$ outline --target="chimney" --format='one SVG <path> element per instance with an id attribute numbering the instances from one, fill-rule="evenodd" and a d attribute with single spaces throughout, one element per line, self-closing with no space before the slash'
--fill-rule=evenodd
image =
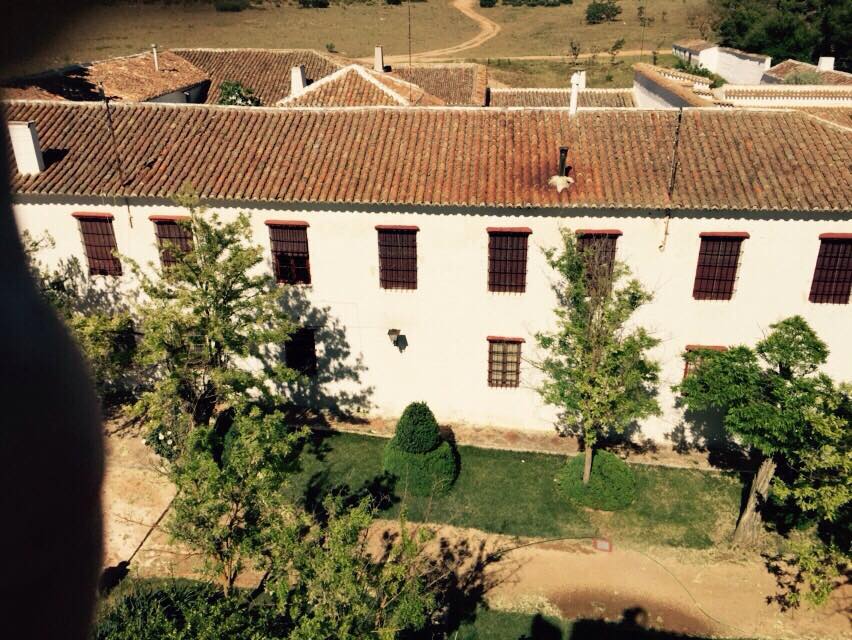
<path id="1" fill-rule="evenodd" d="M 304 65 L 299 65 L 291 68 L 291 81 L 290 96 L 296 96 L 302 93 L 306 86 L 305 68 Z"/>
<path id="2" fill-rule="evenodd" d="M 820 71 L 834 71 L 835 58 L 833 57 L 819 57 L 817 66 Z"/>
<path id="3" fill-rule="evenodd" d="M 153 56 L 153 60 L 155 71 L 159 72 L 159 66 L 157 46 L 156 44 L 151 44 Z"/>
<path id="4" fill-rule="evenodd" d="M 373 69 L 378 72 L 384 72 L 385 68 L 384 64 L 383 49 L 383 45 L 376 45 L 374 53 L 374 60 Z"/>
<path id="5" fill-rule="evenodd" d="M 566 167 L 568 151 L 569 151 L 568 147 L 562 146 L 559 149 L 559 176 L 565 176 L 566 172 Z"/>
<path id="6" fill-rule="evenodd" d="M 577 112 L 579 92 L 581 81 L 579 72 L 572 74 L 571 80 L 571 89 L 569 107 L 569 115 L 573 116 Z"/>
<path id="7" fill-rule="evenodd" d="M 9 121 L 8 126 L 12 148 L 19 174 L 36 175 L 44 171 L 45 165 L 35 124 L 33 121 Z"/>
<path id="8" fill-rule="evenodd" d="M 587 77 L 586 76 L 586 70 L 581 70 L 583 71 L 575 72 L 579 79 L 579 90 L 585 90 L 587 85 L 586 84 Z"/>

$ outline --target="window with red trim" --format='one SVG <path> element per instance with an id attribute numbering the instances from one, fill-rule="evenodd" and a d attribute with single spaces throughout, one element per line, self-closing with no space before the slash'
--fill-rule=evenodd
<path id="1" fill-rule="evenodd" d="M 269 224 L 269 231 L 274 275 L 277 282 L 289 284 L 311 284 L 307 230 L 307 225 Z"/>
<path id="2" fill-rule="evenodd" d="M 417 289 L 417 230 L 413 228 L 377 228 L 378 238 L 380 281 L 381 287 L 385 289 Z"/>
<path id="3" fill-rule="evenodd" d="M 723 352 L 727 350 L 727 347 L 714 345 L 713 346 L 705 345 L 687 345 L 685 349 L 687 354 L 684 358 L 684 363 L 683 380 L 692 373 L 696 367 L 700 365 L 702 358 L 699 354 L 693 355 L 688 355 L 696 352 L 707 351 Z"/>
<path id="4" fill-rule="evenodd" d="M 169 220 L 155 220 L 155 228 L 162 268 L 172 267 L 177 261 L 177 257 L 193 250 L 193 237 L 189 221 Z"/>
<path id="5" fill-rule="evenodd" d="M 488 289 L 492 292 L 524 292 L 526 284 L 528 237 L 529 231 L 517 231 L 489 230 L 489 246 Z"/>
<path id="6" fill-rule="evenodd" d="M 289 339 L 285 344 L 285 362 L 288 367 L 304 375 L 313 376 L 317 373 L 317 362 L 315 338 L 315 328 L 303 327 L 292 333 Z"/>
<path id="7" fill-rule="evenodd" d="M 489 339 L 488 344 L 489 348 L 488 355 L 488 385 L 492 387 L 519 387 L 521 352 L 521 341 L 516 339 Z"/>
<path id="8" fill-rule="evenodd" d="M 693 297 L 697 300 L 731 300 L 734 291 L 740 257 L 741 246 L 744 236 L 705 235 L 701 237 L 701 242 L 693 290 Z"/>
<path id="9" fill-rule="evenodd" d="M 104 216 L 94 217 L 78 216 L 79 224 L 90 275 L 99 275 L 118 276 L 122 275 L 122 267 L 117 254 L 117 244 L 113 229 L 112 219 Z"/>
<path id="10" fill-rule="evenodd" d="M 610 231 L 579 231 L 577 238 L 577 250 L 582 255 L 585 269 L 586 281 L 587 288 L 592 292 L 598 290 L 608 290 L 611 286 L 616 250 L 616 245 L 620 232 Z"/>
<path id="11" fill-rule="evenodd" d="M 819 303 L 848 304 L 850 300 L 850 291 L 852 291 L 852 237 L 823 237 L 821 242 L 813 277 L 809 298 L 810 302 Z"/>

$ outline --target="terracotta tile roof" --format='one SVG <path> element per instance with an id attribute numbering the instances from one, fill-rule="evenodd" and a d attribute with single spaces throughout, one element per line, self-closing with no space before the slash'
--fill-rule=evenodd
<path id="1" fill-rule="evenodd" d="M 852 85 L 765 85 L 743 86 L 727 85 L 719 89 L 719 94 L 728 99 L 775 99 L 779 100 L 792 99 L 833 99 L 839 101 L 852 101 Z"/>
<path id="2" fill-rule="evenodd" d="M 315 81 L 332 73 L 342 67 L 343 63 L 334 58 L 312 50 L 226 49 L 174 49 L 173 52 L 188 60 L 208 74 L 211 79 L 211 86 L 206 101 L 211 104 L 217 103 L 219 98 L 219 85 L 224 81 L 237 81 L 254 91 L 264 105 L 271 105 L 287 97 L 290 93 L 291 70 L 293 66 L 304 65 L 308 82 Z"/>
<path id="3" fill-rule="evenodd" d="M 420 87 L 425 91 L 443 100 L 447 105 L 464 106 L 484 106 L 486 102 L 487 70 L 485 66 L 472 63 L 442 63 L 434 64 L 397 65 L 393 67 L 392 73 L 397 76 Z"/>
<path id="4" fill-rule="evenodd" d="M 4 104 L 8 120 L 34 120 L 46 152 L 60 149 L 43 173 L 33 176 L 12 175 L 12 188 L 18 194 L 89 196 L 167 197 L 189 181 L 205 198 L 259 201 L 489 207 L 581 207 L 712 210 L 849 211 L 852 200 L 852 132 L 795 110 L 683 110 L 674 196 L 667 196 L 677 111 L 619 110 L 582 111 L 572 118 L 565 109 L 367 108 L 321 110 L 248 108 L 142 103 L 114 104 L 112 115 L 119 149 L 113 149 L 101 104 L 20 101 Z M 574 184 L 560 193 L 548 182 L 558 172 L 558 147 L 567 145 Z M 116 150 L 120 157 L 121 177 L 114 170 Z"/>
<path id="5" fill-rule="evenodd" d="M 570 102 L 570 89 L 544 88 L 491 88 L 489 105 L 493 107 L 567 107 Z M 632 89 L 584 89 L 579 91 L 578 100 L 578 107 L 635 108 Z"/>
<path id="6" fill-rule="evenodd" d="M 412 105 L 433 106 L 444 105 L 443 101 L 426 93 L 421 88 L 386 73 L 380 73 L 354 64 L 343 68 L 315 82 L 304 89 L 299 95 L 287 97 L 278 103 L 279 106 L 298 107 L 343 107 L 366 106 L 407 106 Z"/>
<path id="7" fill-rule="evenodd" d="M 185 90 L 208 80 L 207 74 L 187 60 L 168 51 L 158 53 L 159 70 L 155 69 L 152 52 L 115 58 L 68 67 L 25 78 L 4 82 L 4 98 L 42 98 L 88 101 L 100 99 L 98 83 L 103 83 L 105 95 L 115 100 L 134 101 L 146 101 L 169 93 Z"/>
<path id="8" fill-rule="evenodd" d="M 685 106 L 700 107 L 713 106 L 713 101 L 700 96 L 695 92 L 694 87 L 697 82 L 696 77 L 701 79 L 701 86 L 709 86 L 709 79 L 644 63 L 635 63 L 633 67 L 636 78 L 655 85 L 684 102 Z"/>
<path id="9" fill-rule="evenodd" d="M 690 51 L 696 53 L 718 46 L 717 44 L 701 39 L 687 39 L 674 42 L 672 46 Z"/>
<path id="10" fill-rule="evenodd" d="M 822 84 L 833 85 L 848 85 L 852 84 L 852 74 L 836 70 L 826 71 L 819 70 L 817 66 L 795 60 L 789 59 L 771 67 L 765 72 L 763 78 L 763 82 L 782 82 L 791 74 L 804 72 L 815 73 L 820 77 Z"/>
<path id="11" fill-rule="evenodd" d="M 832 122 L 838 125 L 852 129 L 852 107 L 802 107 L 797 109 L 820 119 Z"/>

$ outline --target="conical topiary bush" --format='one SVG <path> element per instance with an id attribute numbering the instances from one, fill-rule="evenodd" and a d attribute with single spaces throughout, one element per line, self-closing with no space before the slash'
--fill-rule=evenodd
<path id="1" fill-rule="evenodd" d="M 386 447 L 384 455 L 384 469 L 399 478 L 401 489 L 406 490 L 412 494 L 421 496 L 444 493 L 450 489 L 455 480 L 458 470 L 456 453 L 450 443 L 442 440 L 436 419 L 425 402 L 415 402 L 408 405 L 398 421 L 395 434 Z"/>

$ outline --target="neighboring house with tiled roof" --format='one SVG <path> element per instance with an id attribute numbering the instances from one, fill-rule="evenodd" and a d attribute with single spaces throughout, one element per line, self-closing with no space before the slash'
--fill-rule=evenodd
<path id="1" fill-rule="evenodd" d="M 633 65 L 634 73 L 633 93 L 636 106 L 644 108 L 664 108 L 707 107 L 714 106 L 714 100 L 710 90 L 710 80 L 706 77 L 685 73 L 678 70 L 665 68 L 645 63 L 638 63 Z"/>
<path id="2" fill-rule="evenodd" d="M 762 82 L 769 84 L 783 83 L 793 75 L 804 73 L 817 76 L 821 84 L 830 85 L 852 85 L 852 74 L 834 69 L 834 58 L 822 57 L 816 65 L 790 59 L 784 61 L 768 69 L 763 75 Z"/>
<path id="3" fill-rule="evenodd" d="M 378 72 L 353 63 L 296 91 L 291 91 L 290 95 L 277 103 L 278 106 L 297 107 L 346 107 L 369 106 L 439 106 L 445 104 L 442 100 L 428 94 L 420 87 L 383 72 Z"/>
<path id="4" fill-rule="evenodd" d="M 734 106 L 790 106 L 794 107 L 803 106 L 852 107 L 852 85 L 762 85 L 746 86 L 726 85 L 720 88 L 713 90 L 713 94 L 718 100 Z"/>
<path id="5" fill-rule="evenodd" d="M 541 249 L 558 246 L 564 228 L 613 251 L 654 294 L 640 321 L 662 340 L 653 355 L 661 363 L 660 416 L 641 421 L 642 437 L 662 442 L 685 419 L 670 389 L 682 378 L 685 346 L 754 344 L 774 321 L 797 313 L 805 317 L 831 349 L 826 372 L 838 379 L 852 379 L 849 332 L 852 244 L 852 130 L 816 113 L 788 109 L 684 108 L 681 114 L 672 110 L 614 109 L 420 107 L 266 108 L 120 103 L 111 105 L 112 136 L 102 104 L 16 100 L 3 105 L 13 145 L 11 182 L 17 225 L 37 237 L 48 231 L 57 243 L 40 256 L 48 267 L 72 257 L 89 266 L 90 278 L 133 288 L 134 274 L 120 266 L 125 255 L 141 265 L 159 261 L 157 241 L 183 212 L 169 197 L 189 182 L 205 203 L 227 219 L 246 212 L 252 225 L 248 241 L 265 248 L 265 270 L 284 284 L 283 301 L 312 337 L 298 343 L 300 362 L 316 360 L 316 375 L 292 384 L 292 398 L 316 408 L 345 411 L 351 398 L 367 396 L 369 409 L 362 417 L 394 418 L 415 395 L 426 400 L 443 422 L 549 430 L 560 417 L 540 400 L 535 334 L 554 328 L 552 274 Z"/>
<path id="6" fill-rule="evenodd" d="M 749 85 L 759 83 L 764 73 L 771 67 L 771 57 L 760 54 L 751 53 L 723 46 L 703 40 L 682 40 L 674 43 L 672 47 L 672 53 L 689 64 L 702 67 L 722 77 L 729 83 Z"/>
<path id="7" fill-rule="evenodd" d="M 398 65 L 391 68 L 391 73 L 422 88 L 426 92 L 443 100 L 447 105 L 462 106 L 486 106 L 487 70 L 484 65 L 472 63 L 426 63 L 410 65 Z"/>
<path id="8" fill-rule="evenodd" d="M 490 97 L 489 106 L 496 107 L 569 107 L 571 90 L 555 88 L 491 88 L 489 93 Z M 578 91 L 578 108 L 632 108 L 636 106 L 634 101 L 632 89 L 591 89 L 587 88 Z"/>
<path id="9" fill-rule="evenodd" d="M 0 91 L 6 99 L 45 99 L 87 101 L 100 100 L 101 88 L 108 99 L 124 101 L 199 102 L 207 90 L 209 79 L 206 73 L 182 57 L 168 51 L 154 53 L 150 52 L 77 65 L 0 83 Z"/>
<path id="10" fill-rule="evenodd" d="M 206 103 L 215 104 L 219 99 L 219 87 L 223 81 L 235 81 L 252 90 L 261 100 L 263 105 L 273 105 L 291 94 L 291 72 L 294 67 L 304 66 L 307 83 L 314 82 L 340 69 L 347 61 L 314 50 L 302 49 L 173 49 L 174 53 L 186 59 L 210 76 L 211 86 L 206 98 Z"/>

